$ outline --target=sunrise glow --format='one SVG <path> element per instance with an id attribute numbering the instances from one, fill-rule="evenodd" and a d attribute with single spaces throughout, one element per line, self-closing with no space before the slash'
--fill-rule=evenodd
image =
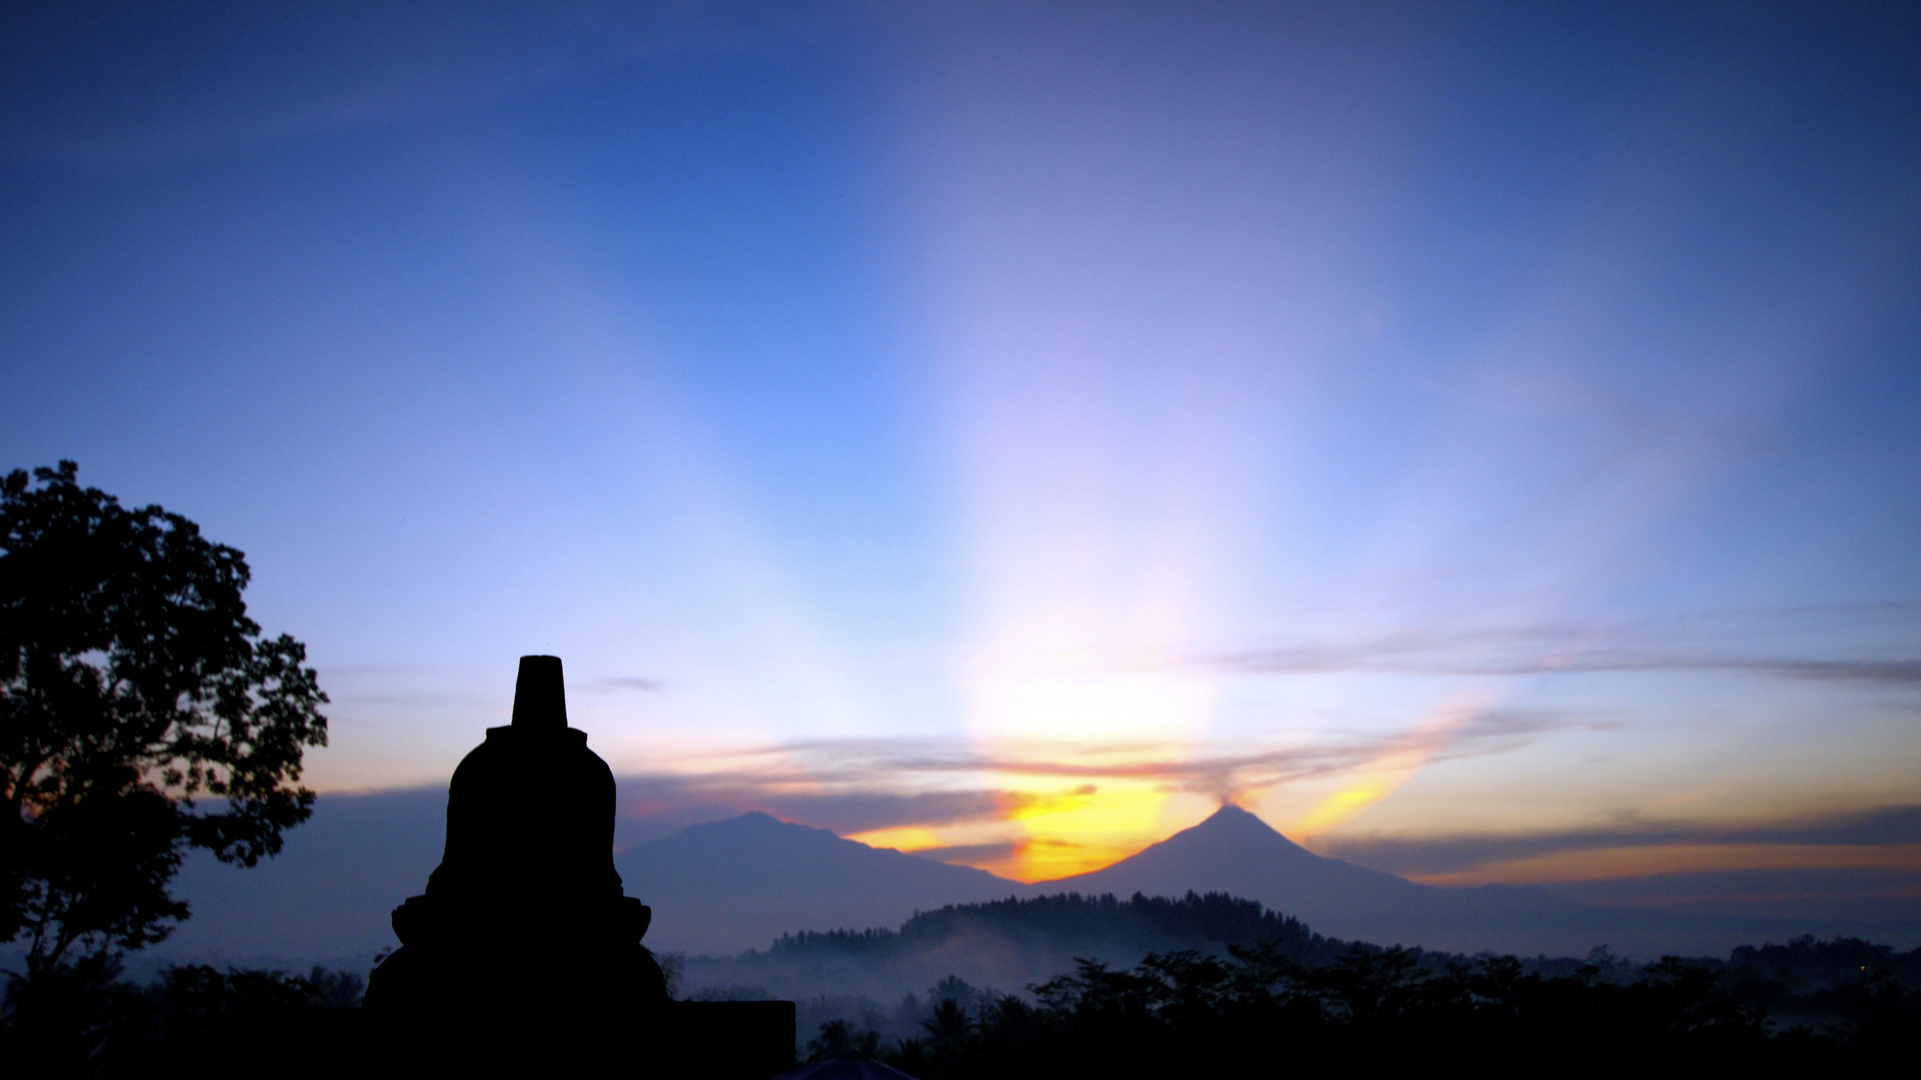
<path id="1" fill-rule="evenodd" d="M 1457 9 L 1438 5 L 896 5 L 512 5 L 475 14 L 470 37 L 400 13 L 413 38 L 357 14 L 256 34 L 238 16 L 155 37 L 134 22 L 96 41 L 91 7 L 59 49 L 22 31 L 0 128 L 0 447 L 6 469 L 77 459 L 89 484 L 186 514 L 252 560 L 252 616 L 304 640 L 330 700 L 330 744 L 309 756 L 301 782 L 327 794 L 441 789 L 480 731 L 508 722 L 516 656 L 564 656 L 570 719 L 620 778 L 623 848 L 749 812 L 1032 882 L 1098 869 L 1194 825 L 1231 800 L 1312 849 L 1443 885 L 1858 868 L 1910 875 L 1921 797 L 1921 471 L 1915 50 L 1895 15 L 1801 7 Z"/>

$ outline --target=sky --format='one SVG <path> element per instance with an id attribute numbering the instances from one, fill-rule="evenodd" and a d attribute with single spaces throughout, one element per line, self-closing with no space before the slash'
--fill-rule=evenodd
<path id="1" fill-rule="evenodd" d="M 10 6 L 0 37 L 0 468 L 78 461 L 82 481 L 184 514 L 250 559 L 252 616 L 305 642 L 330 697 L 331 745 L 310 755 L 304 779 L 324 794 L 436 785 L 510 708 L 518 655 L 563 656 L 572 718 L 623 779 L 623 837 L 750 809 L 1033 881 L 1099 868 L 1235 802 L 1314 849 L 1435 883 L 1554 883 L 1609 902 L 1678 906 L 1803 902 L 1921 918 L 1921 186 L 1921 14 L 1894 4 L 222 4 Z"/>

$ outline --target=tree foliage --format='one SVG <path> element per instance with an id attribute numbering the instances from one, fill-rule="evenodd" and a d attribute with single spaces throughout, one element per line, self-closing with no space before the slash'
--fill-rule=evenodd
<path id="1" fill-rule="evenodd" d="M 916 1035 L 866 1053 L 878 1035 L 841 1024 L 809 1045 L 817 1057 L 851 1046 L 851 1056 L 875 1056 L 927 1080 L 1117 1078 L 1187 1075 L 1288 1075 L 1337 1069 L 1365 1073 L 1421 1069 L 1458 1061 L 1495 1075 L 1571 1067 L 1584 1072 L 1605 1061 L 1744 1070 L 1834 1068 L 1912 1046 L 1921 1029 L 1921 992 L 1903 986 L 1886 971 L 1864 972 L 1837 988 L 1849 997 L 1845 1016 L 1824 1030 L 1779 1024 L 1743 995 L 1741 978 L 1723 966 L 1668 957 L 1619 982 L 1590 964 L 1563 975 L 1544 975 L 1514 956 L 1455 957 L 1355 943 L 1303 962 L 1285 941 L 1231 947 L 1226 955 L 1188 950 L 1149 956 L 1129 970 L 1083 958 L 1072 971 L 1030 988 L 1031 998 L 953 987 L 936 988 Z"/>
<path id="2" fill-rule="evenodd" d="M 767 955 L 807 962 L 829 957 L 886 960 L 944 948 L 958 938 L 987 935 L 1024 947 L 1041 946 L 1050 950 L 1167 952 L 1260 942 L 1285 943 L 1296 960 L 1330 948 L 1330 940 L 1314 933 L 1302 921 L 1265 909 L 1260 903 L 1214 892 L 1203 895 L 1190 891 L 1183 897 L 1149 897 L 1137 892 L 1125 900 L 1113 896 L 1069 893 L 947 906 L 915 914 L 896 931 L 881 928 L 790 933 L 774 941 Z"/>
<path id="3" fill-rule="evenodd" d="M 325 701 L 301 643 L 286 635 L 266 639 L 241 600 L 250 572 L 241 551 L 206 540 L 192 521 L 154 506 L 127 510 L 112 495 L 78 484 L 74 462 L 12 473 L 0 481 L 0 799 L 0 942 L 27 938 L 29 977 L 74 955 L 140 947 L 161 940 L 190 912 L 167 888 L 187 850 L 202 847 L 224 861 L 249 867 L 280 850 L 282 831 L 308 818 L 314 796 L 298 784 L 304 749 L 326 743 Z"/>
<path id="4" fill-rule="evenodd" d="M 282 1076 L 341 1075 L 346 1069 L 330 1067 L 349 1051 L 367 1049 L 351 1041 L 352 1033 L 324 1021 L 360 1004 L 365 981 L 357 974 L 314 966 L 306 976 L 275 970 L 172 966 L 146 987 L 124 980 L 118 957 L 94 952 L 32 980 L 13 980 L 0 998 L 0 1059 L 21 1076 L 135 1076 L 256 1071 L 270 1054 Z M 299 1046 L 298 1058 L 288 1059 L 288 1047 Z M 328 1045 L 314 1045 L 316 1036 L 328 1039 Z"/>
<path id="5" fill-rule="evenodd" d="M 1327 938 L 1252 901 L 1191 893 L 1183 898 L 1065 896 L 956 906 L 917 916 L 900 931 L 795 935 L 776 947 L 823 970 L 847 958 L 890 972 L 917 950 L 1039 949 L 1052 956 L 1063 943 L 1092 944 L 1105 959 L 1080 954 L 1068 970 L 1011 995 L 948 976 L 922 996 L 908 992 L 892 1010 L 867 997 L 823 997 L 797 1002 L 811 1057 L 874 1057 L 926 1080 L 1282 1074 L 1329 1069 L 1384 1071 L 1463 1061 L 1492 1073 L 1587 1067 L 1597 1051 L 1609 1060 L 1813 1072 L 1882 1060 L 1921 1044 L 1921 948 L 1906 952 L 1856 939 L 1799 937 L 1783 944 L 1736 948 L 1727 959 L 1670 957 L 1643 965 L 1598 946 L 1585 957 L 1464 955 Z M 1170 949 L 1135 950 L 1156 939 L 1195 942 Z"/>

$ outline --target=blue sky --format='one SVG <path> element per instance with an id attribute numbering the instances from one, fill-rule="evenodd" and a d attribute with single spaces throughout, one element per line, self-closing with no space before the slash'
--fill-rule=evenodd
<path id="1" fill-rule="evenodd" d="M 1442 880 L 1590 880 L 1656 873 L 1864 872 L 1921 903 L 1921 837 L 1897 808 L 1921 802 L 1919 315 L 1920 22 L 1894 7 L 1261 5 L 329 5 L 304 12 L 203 4 L 15 12 L 0 39 L 0 457 L 11 468 L 75 458 L 87 482 L 186 514 L 251 557 L 255 616 L 306 641 L 332 697 L 333 744 L 309 763 L 323 791 L 435 784 L 509 707 L 515 656 L 564 656 L 573 718 L 638 793 L 634 816 L 753 807 L 1034 879 L 1099 866 L 1237 800 L 1311 845 Z"/>

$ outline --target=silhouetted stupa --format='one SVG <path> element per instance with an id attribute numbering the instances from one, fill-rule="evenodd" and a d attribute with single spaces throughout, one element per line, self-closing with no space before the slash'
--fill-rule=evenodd
<path id="1" fill-rule="evenodd" d="M 418 1017 L 427 1030 L 442 1030 L 451 1019 L 470 1031 L 462 1044 L 482 1051 L 503 1018 L 514 1021 L 496 1032 L 502 1039 L 537 1032 L 590 1031 L 602 1036 L 653 1020 L 667 1001 L 661 970 L 641 943 L 652 914 L 638 899 L 626 897 L 611 858 L 616 786 L 608 765 L 586 745 L 586 734 L 567 725 L 561 660 L 551 656 L 521 657 L 511 725 L 488 729 L 485 741 L 466 756 L 451 779 L 444 856 L 421 895 L 410 898 L 393 911 L 392 925 L 402 944 L 370 976 L 365 1004 L 398 1017 Z"/>

